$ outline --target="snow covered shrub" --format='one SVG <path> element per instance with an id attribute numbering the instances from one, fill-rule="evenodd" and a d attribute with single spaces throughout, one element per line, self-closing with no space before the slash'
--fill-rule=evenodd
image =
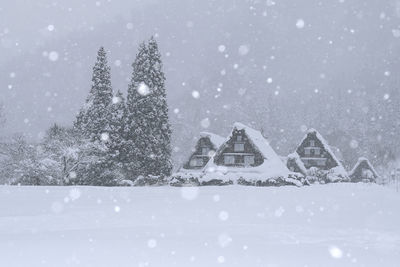
<path id="1" fill-rule="evenodd" d="M 217 179 L 210 179 L 202 181 L 199 183 L 203 186 L 216 186 L 231 185 L 235 183 L 231 180 Z"/>
<path id="2" fill-rule="evenodd" d="M 16 135 L 2 145 L 0 153 L 7 156 L 2 157 L 0 163 L 0 176 L 6 178 L 2 183 L 11 184 L 36 185 L 55 185 L 59 184 L 59 175 L 58 171 L 60 168 L 59 164 L 50 157 L 45 149 L 40 145 L 27 143 L 23 135 Z"/>
<path id="3" fill-rule="evenodd" d="M 337 167 L 327 170 L 322 170 L 316 167 L 310 167 L 312 168 L 308 169 L 306 179 L 307 177 L 308 182 L 313 183 L 319 183 L 323 184 L 328 183 L 347 182 L 350 180 L 347 174 L 343 168 L 341 167 Z"/>
<path id="4" fill-rule="evenodd" d="M 308 182 L 302 175 L 298 174 L 290 174 L 289 177 L 284 177 L 280 176 L 275 178 L 262 179 L 256 178 L 257 179 L 242 178 L 244 177 L 239 178 L 237 182 L 239 185 L 254 186 L 279 186 L 292 185 L 299 186 L 308 185 Z"/>
<path id="5" fill-rule="evenodd" d="M 199 186 L 200 184 L 198 177 L 189 177 L 177 175 L 173 175 L 169 183 L 169 185 L 174 186 Z"/>
<path id="6" fill-rule="evenodd" d="M 134 183 L 130 180 L 123 179 L 124 180 L 121 180 L 118 182 L 118 186 L 134 186 Z"/>
<path id="7" fill-rule="evenodd" d="M 165 177 L 161 176 L 151 176 L 153 175 L 144 176 L 140 175 L 140 176 L 136 178 L 137 179 L 133 182 L 133 186 L 159 186 L 167 184 Z"/>

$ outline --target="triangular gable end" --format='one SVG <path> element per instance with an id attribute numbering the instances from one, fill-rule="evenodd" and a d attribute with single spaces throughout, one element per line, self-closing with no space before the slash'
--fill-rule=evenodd
<path id="1" fill-rule="evenodd" d="M 379 176 L 378 174 L 368 159 L 364 157 L 360 157 L 357 162 L 353 168 L 349 173 L 349 175 L 353 182 L 354 181 L 361 181 L 363 180 L 362 173 L 363 169 L 367 169 L 371 171 L 372 175 L 374 176 L 373 178 L 369 177 L 365 177 L 365 179 L 370 179 L 376 180 Z"/>
<path id="2" fill-rule="evenodd" d="M 231 166 L 244 167 L 242 166 L 254 167 L 262 165 L 266 161 L 273 162 L 276 167 L 287 172 L 287 169 L 279 157 L 271 147 L 266 139 L 262 135 L 260 132 L 245 125 L 237 122 L 234 125 L 231 133 L 225 141 L 217 151 L 213 160 L 215 165 L 224 166 Z M 248 158 L 246 163 L 246 157 Z"/>
<path id="3" fill-rule="evenodd" d="M 296 150 L 297 153 L 300 157 L 304 164 L 307 168 L 314 167 L 318 167 L 324 169 L 331 169 L 337 167 L 343 168 L 342 164 L 335 154 L 332 150 L 328 143 L 317 130 L 311 128 L 307 132 L 305 136 L 304 136 Z"/>
<path id="4" fill-rule="evenodd" d="M 220 146 L 225 139 L 222 137 L 212 133 L 206 132 L 201 132 L 198 140 L 195 145 L 194 152 L 190 156 L 187 162 L 183 165 L 183 169 L 190 170 L 202 169 L 209 161 L 211 157 Z"/>

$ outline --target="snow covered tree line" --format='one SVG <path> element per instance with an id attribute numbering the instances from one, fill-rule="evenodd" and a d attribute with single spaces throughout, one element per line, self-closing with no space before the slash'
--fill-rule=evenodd
<path id="1" fill-rule="evenodd" d="M 112 88 L 110 70 L 105 49 L 101 47 L 98 52 L 96 62 L 93 68 L 92 83 L 91 89 L 83 106 L 80 110 L 72 127 L 62 127 L 55 124 L 48 130 L 44 139 L 40 144 L 28 144 L 22 136 L 15 136 L 7 142 L 2 143 L 1 177 L 5 177 L 5 181 L 0 182 L 12 184 L 46 185 L 50 184 L 59 185 L 96 185 L 107 186 L 131 184 L 135 183 L 139 185 L 163 183 L 170 174 L 172 169 L 171 156 L 171 128 L 168 117 L 168 108 L 166 99 L 165 78 L 161 57 L 156 40 L 152 37 L 149 41 L 141 43 L 135 60 L 132 65 L 133 69 L 131 81 L 129 85 L 126 100 L 120 91 L 114 92 Z"/>

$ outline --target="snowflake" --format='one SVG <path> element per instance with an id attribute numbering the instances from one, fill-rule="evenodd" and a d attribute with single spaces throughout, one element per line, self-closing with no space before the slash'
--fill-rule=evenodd
<path id="1" fill-rule="evenodd" d="M 198 91 L 194 90 L 193 92 L 192 90 L 192 97 L 196 99 L 198 99 L 200 97 L 200 93 Z"/>
<path id="2" fill-rule="evenodd" d="M 51 51 L 48 55 L 49 60 L 53 62 L 57 61 L 59 59 L 59 55 L 58 52 L 54 51 Z"/>
<path id="3" fill-rule="evenodd" d="M 226 211 L 221 211 L 219 214 L 219 218 L 221 221 L 225 221 L 228 220 L 229 216 L 229 213 Z"/>
<path id="4" fill-rule="evenodd" d="M 296 23 L 296 27 L 299 29 L 301 29 L 305 27 L 305 21 L 302 19 L 298 19 Z"/>
<path id="5" fill-rule="evenodd" d="M 329 249 L 329 252 L 332 257 L 336 259 L 342 258 L 343 254 L 342 250 L 335 246 L 331 246 Z"/>
<path id="6" fill-rule="evenodd" d="M 150 248 L 155 248 L 157 245 L 157 241 L 154 239 L 149 239 L 147 243 L 147 246 Z"/>
<path id="7" fill-rule="evenodd" d="M 138 87 L 137 90 L 137 91 L 140 95 L 145 96 L 149 94 L 150 94 L 150 90 L 148 86 L 143 82 L 141 82 Z"/>

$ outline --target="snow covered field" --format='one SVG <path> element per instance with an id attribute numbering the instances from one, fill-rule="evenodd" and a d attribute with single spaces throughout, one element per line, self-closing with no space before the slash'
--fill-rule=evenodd
<path id="1" fill-rule="evenodd" d="M 236 186 L 189 188 L 158 187 L 154 188 L 44 187 L 0 187 L 0 266 L 95 266 L 257 266 L 400 266 L 400 194 L 390 189 L 370 184 L 330 184 L 299 188 L 295 187 L 263 188 Z"/>

